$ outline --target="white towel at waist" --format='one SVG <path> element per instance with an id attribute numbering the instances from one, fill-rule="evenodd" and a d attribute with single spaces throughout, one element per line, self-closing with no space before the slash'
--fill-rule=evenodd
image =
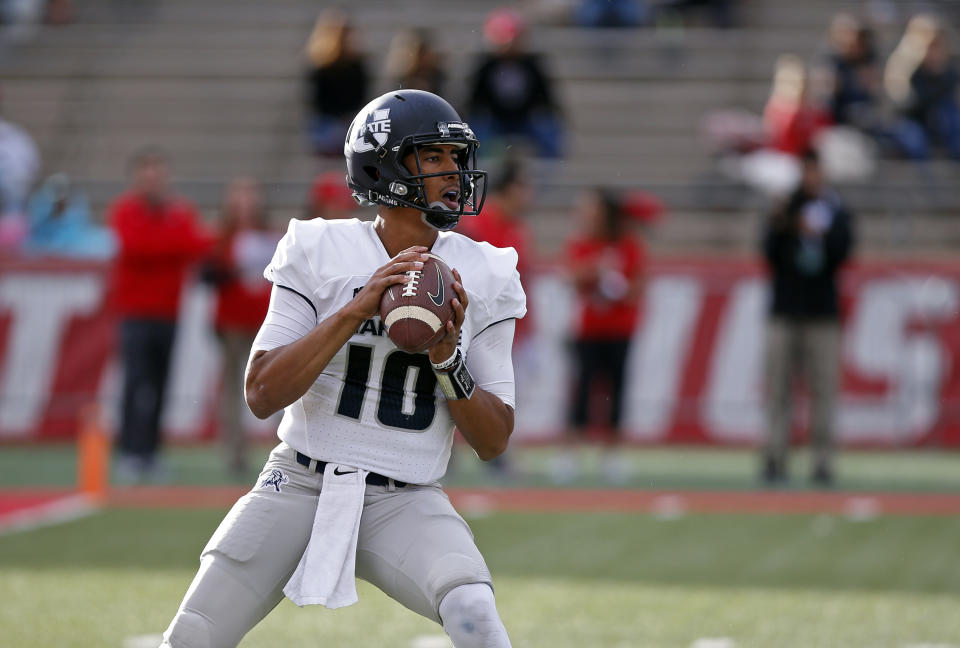
<path id="1" fill-rule="evenodd" d="M 319 604 L 331 609 L 350 605 L 358 601 L 355 583 L 355 565 L 357 540 L 364 499 L 367 471 L 348 466 L 328 463 L 324 470 L 322 488 L 319 496 L 311 535 L 303 555 L 294 573 L 284 587 L 283 593 L 298 606 Z"/>

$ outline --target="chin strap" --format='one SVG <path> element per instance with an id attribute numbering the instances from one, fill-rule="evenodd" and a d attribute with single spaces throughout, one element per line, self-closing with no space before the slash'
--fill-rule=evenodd
<path id="1" fill-rule="evenodd" d="M 431 209 L 441 208 L 448 213 L 443 214 L 435 212 L 422 212 L 422 218 L 425 223 L 438 230 L 445 231 L 452 229 L 456 226 L 460 219 L 460 214 L 447 208 L 441 203 L 435 202 L 430 205 Z"/>

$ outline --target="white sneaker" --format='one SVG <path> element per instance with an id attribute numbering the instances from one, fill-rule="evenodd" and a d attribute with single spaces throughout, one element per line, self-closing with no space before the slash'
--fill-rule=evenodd
<path id="1" fill-rule="evenodd" d="M 116 457 L 113 467 L 113 480 L 120 485 L 134 485 L 138 484 L 143 480 L 144 474 L 144 464 L 143 459 L 135 455 L 126 454 L 122 454 Z"/>
<path id="2" fill-rule="evenodd" d="M 160 456 L 155 456 L 145 462 L 142 474 L 142 481 L 149 484 L 166 484 L 172 482 L 174 477 L 174 472 L 172 467 L 166 459 Z"/>

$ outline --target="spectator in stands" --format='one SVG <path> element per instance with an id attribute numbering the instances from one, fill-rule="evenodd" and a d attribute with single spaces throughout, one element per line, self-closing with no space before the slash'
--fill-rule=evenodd
<path id="1" fill-rule="evenodd" d="M 28 227 L 25 216 L 25 202 L 40 167 L 40 157 L 34 141 L 24 129 L 0 117 L 0 249 L 18 249 L 27 234 Z"/>
<path id="2" fill-rule="evenodd" d="M 28 203 L 29 232 L 24 244 L 24 252 L 29 254 L 79 258 L 104 259 L 112 257 L 116 250 L 116 242 L 112 233 L 108 228 L 92 223 L 89 203 L 86 196 L 76 189 L 66 174 L 58 173 L 47 178 L 31 197 Z"/>
<path id="3" fill-rule="evenodd" d="M 33 26 L 38 24 L 43 20 L 46 9 L 47 0 L 0 0 L 0 25 L 7 25 L 20 28 Z M 31 30 L 26 32 L 22 31 L 19 33 L 30 33 Z"/>
<path id="4" fill-rule="evenodd" d="M 770 94 L 765 105 L 758 133 L 754 121 L 739 112 L 722 111 L 709 116 L 705 121 L 706 130 L 722 157 L 721 170 L 768 196 L 781 197 L 789 193 L 799 180 L 801 173 L 800 155 L 805 151 L 815 147 L 826 133 L 832 121 L 826 107 L 827 95 L 821 87 L 814 88 L 803 59 L 791 54 L 784 54 L 776 60 Z M 868 166 L 862 159 L 865 153 L 856 158 L 856 172 Z M 856 141 L 854 153 L 861 153 L 857 149 L 862 142 Z M 859 140 L 866 138 L 858 134 Z"/>
<path id="5" fill-rule="evenodd" d="M 230 183 L 226 191 L 221 211 L 219 234 L 206 273 L 217 289 L 217 305 L 215 317 L 215 328 L 221 347 L 223 366 L 223 385 L 220 415 L 220 434 L 224 447 L 227 471 L 235 478 L 241 480 L 249 478 L 247 458 L 247 436 L 244 423 L 246 411 L 244 392 L 244 373 L 252 342 L 266 314 L 272 285 L 262 275 L 271 258 L 281 235 L 268 227 L 260 185 L 253 178 L 240 177 Z"/>
<path id="6" fill-rule="evenodd" d="M 111 303 L 120 320 L 120 352 L 124 370 L 121 417 L 117 443 L 119 452 L 118 475 L 124 481 L 137 481 L 162 476 L 163 471 L 157 460 L 161 442 L 160 419 L 176 329 L 182 287 L 192 266 L 203 258 L 211 248 L 212 239 L 200 225 L 193 205 L 172 193 L 168 185 L 168 163 L 164 152 L 150 148 L 137 153 L 130 164 L 132 180 L 130 189 L 109 206 L 108 219 L 119 245 L 112 281 Z"/>
<path id="7" fill-rule="evenodd" d="M 779 57 L 776 62 L 771 92 L 765 107 L 763 116 L 771 148 L 796 157 L 813 147 L 813 141 L 818 132 L 830 123 L 829 113 L 818 103 L 810 85 L 804 61 L 795 55 L 786 54 Z"/>
<path id="8" fill-rule="evenodd" d="M 350 189 L 345 185 L 343 172 L 330 171 L 321 174 L 315 179 L 310 189 L 305 219 L 321 218 L 329 220 L 355 217 L 357 206 Z"/>
<path id="9" fill-rule="evenodd" d="M 306 54 L 308 61 L 307 79 L 309 103 L 311 113 L 310 138 L 313 152 L 322 156 L 341 156 L 347 128 L 354 116 L 366 102 L 368 91 L 368 76 L 366 62 L 354 43 L 354 33 L 345 14 L 335 9 L 327 9 L 320 13 L 306 46 Z"/>
<path id="10" fill-rule="evenodd" d="M 630 216 L 624 208 L 624 197 L 610 190 L 597 188 L 583 192 L 576 206 L 579 229 L 567 243 L 565 256 L 578 303 L 573 335 L 575 378 L 573 404 L 570 413 L 570 441 L 585 438 L 591 423 L 598 420 L 607 446 L 602 468 L 604 477 L 613 483 L 629 480 L 629 465 L 617 451 L 616 444 L 622 440 L 621 420 L 623 409 L 623 395 L 630 344 L 639 320 L 644 281 L 645 251 L 643 242 L 633 230 Z M 569 480 L 577 474 L 571 455 L 562 456 L 554 468 L 557 481 Z M 602 417 L 596 416 L 599 399 L 595 397 L 597 387 L 603 388 L 605 406 Z"/>
<path id="11" fill-rule="evenodd" d="M 878 62 L 872 31 L 849 13 L 839 13 L 832 19 L 829 31 L 830 50 L 827 61 L 831 82 L 830 110 L 833 123 L 855 127 L 866 133 L 877 134 L 880 129 L 879 99 L 882 85 L 882 75 Z"/>
<path id="12" fill-rule="evenodd" d="M 440 61 L 440 57 L 434 48 L 435 38 L 429 31 L 422 29 L 409 29 L 398 33 L 392 40 L 386 59 L 386 76 L 391 89 L 418 89 L 442 95 L 446 75 Z"/>
<path id="13" fill-rule="evenodd" d="M 45 13 L 45 20 L 46 24 L 54 26 L 60 26 L 69 24 L 74 21 L 75 12 L 73 0 L 48 0 Z"/>
<path id="14" fill-rule="evenodd" d="M 938 20 L 930 15 L 917 15 L 911 19 L 900 42 L 889 58 L 884 73 L 884 85 L 890 98 L 898 108 L 900 119 L 894 127 L 895 137 L 905 155 L 912 159 L 922 160 L 930 158 L 931 148 L 943 148 L 950 157 L 960 160 L 960 108 L 958 104 L 958 71 L 952 60 L 946 32 Z"/>
<path id="15" fill-rule="evenodd" d="M 762 480 L 769 485 L 781 483 L 788 478 L 788 453 L 792 423 L 792 388 L 796 378 L 804 378 L 810 404 L 810 430 L 813 454 L 811 481 L 818 486 L 831 486 L 834 480 L 833 457 L 834 402 L 838 384 L 841 328 L 838 300 L 838 273 L 850 255 L 853 245 L 852 216 L 834 192 L 825 187 L 817 156 L 809 151 L 803 157 L 803 170 L 801 184 L 769 220 L 763 240 L 763 250 L 772 278 L 772 298 L 766 343 L 767 395 L 767 435 L 762 451 Z"/>
<path id="16" fill-rule="evenodd" d="M 718 110 L 707 114 L 703 120 L 703 129 L 719 159 L 718 168 L 725 174 L 775 199 L 783 199 L 799 182 L 802 171 L 800 158 L 805 151 L 813 149 L 821 153 L 824 172 L 835 181 L 864 181 L 875 171 L 878 145 L 888 143 L 889 135 L 878 118 L 868 134 L 853 126 L 832 123 L 831 106 L 837 108 L 848 118 L 855 114 L 863 117 L 866 126 L 868 110 L 854 110 L 853 101 L 837 100 L 832 57 L 828 66 L 817 65 L 809 72 L 803 60 L 791 53 L 777 58 L 770 93 L 761 118 L 743 110 Z M 839 26 L 846 28 L 845 20 Z"/>
<path id="17" fill-rule="evenodd" d="M 563 151 L 562 130 L 559 110 L 554 98 L 552 82 L 539 56 L 526 50 L 524 39 L 527 27 L 523 18 L 515 10 L 502 8 L 491 11 L 484 23 L 483 34 L 492 50 L 478 58 L 472 73 L 472 85 L 469 95 L 469 123 L 482 141 L 491 141 L 495 138 L 502 138 L 507 145 L 515 140 L 531 143 L 537 156 L 552 158 L 561 156 Z"/>
<path id="18" fill-rule="evenodd" d="M 645 0 L 581 0 L 575 10 L 574 16 L 576 24 L 585 27 L 636 27 L 647 23 L 649 19 L 650 8 Z"/>
<path id="19" fill-rule="evenodd" d="M 658 14 L 657 23 L 674 23 L 673 15 L 678 17 L 681 25 L 686 26 L 705 18 L 709 25 L 720 28 L 728 28 L 735 25 L 735 0 L 660 0 L 656 7 Z"/>

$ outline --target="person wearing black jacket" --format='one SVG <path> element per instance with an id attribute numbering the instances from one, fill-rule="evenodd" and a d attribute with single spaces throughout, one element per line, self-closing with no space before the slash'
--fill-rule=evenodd
<path id="1" fill-rule="evenodd" d="M 945 35 L 939 31 L 929 45 L 925 57 L 910 78 L 911 99 L 904 111 L 904 116 L 922 128 L 930 146 L 944 148 L 949 156 L 956 160 L 960 160 L 960 109 L 957 102 L 957 91 L 960 86 L 960 76 L 952 59 Z"/>
<path id="2" fill-rule="evenodd" d="M 787 479 L 787 459 L 791 426 L 791 390 L 795 378 L 805 379 L 810 405 L 810 432 L 813 454 L 811 479 L 816 485 L 827 486 L 833 484 L 833 423 L 835 398 L 838 385 L 841 329 L 838 299 L 838 272 L 849 257 L 854 243 L 851 214 L 832 190 L 825 188 L 816 154 L 808 151 L 803 157 L 803 173 L 801 183 L 782 207 L 770 217 L 763 241 L 763 251 L 772 277 L 772 298 L 767 335 L 766 363 L 767 377 L 767 433 L 763 451 L 762 479 L 770 485 Z"/>
<path id="3" fill-rule="evenodd" d="M 305 73 L 306 90 L 309 113 L 309 131 L 310 143 L 313 153 L 322 157 L 339 157 L 342 153 L 344 139 L 348 127 L 354 115 L 366 103 L 369 78 L 365 56 L 354 43 L 354 31 L 345 13 L 336 8 L 327 8 L 320 13 L 306 45 L 305 51 L 308 65 Z"/>
<path id="4" fill-rule="evenodd" d="M 557 158 L 563 155 L 563 131 L 559 108 L 555 100 L 552 80 L 541 57 L 526 50 L 523 40 L 526 32 L 526 23 L 518 13 L 511 9 L 498 8 L 489 13 L 484 25 L 484 37 L 494 50 L 480 56 L 473 66 L 468 108 L 470 125 L 480 139 L 502 139 L 504 144 L 520 139 L 531 143 L 537 156 L 545 158 Z"/>

